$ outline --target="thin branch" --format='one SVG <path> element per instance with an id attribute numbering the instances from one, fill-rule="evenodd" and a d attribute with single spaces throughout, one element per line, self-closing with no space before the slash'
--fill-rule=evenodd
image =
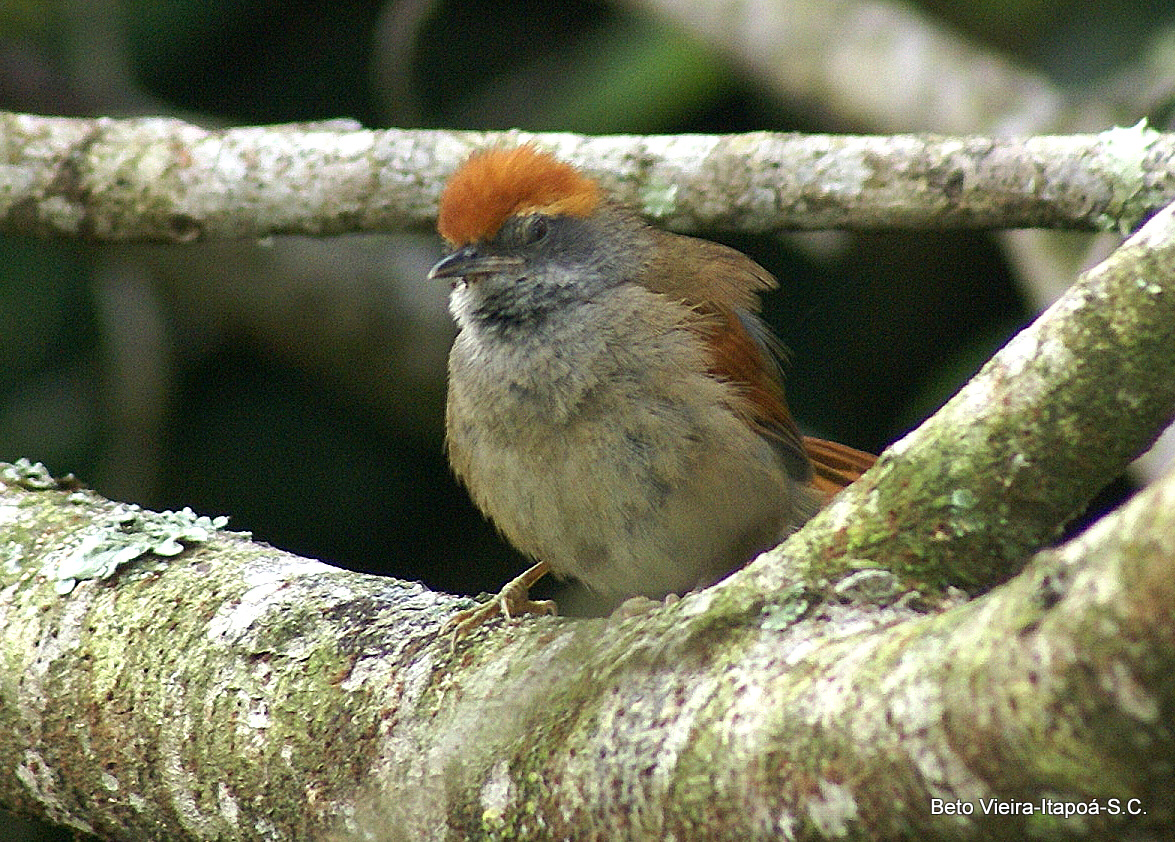
<path id="1" fill-rule="evenodd" d="M 335 124 L 206 130 L 171 119 L 76 119 L 0 114 L 0 150 L 4 152 L 0 199 L 0 233 L 120 241 L 188 242 L 201 239 L 261 237 L 285 233 L 325 234 L 422 228 L 432 223 L 438 194 L 449 173 L 476 147 L 535 139 L 595 174 L 621 198 L 661 224 L 681 230 L 773 231 L 792 228 L 919 229 L 1018 227 L 1129 228 L 1175 198 L 1175 137 L 1138 127 L 1085 135 L 1003 139 L 975 137 L 902 136 L 886 137 L 776 134 L 594 137 L 410 130 L 367 131 Z"/>

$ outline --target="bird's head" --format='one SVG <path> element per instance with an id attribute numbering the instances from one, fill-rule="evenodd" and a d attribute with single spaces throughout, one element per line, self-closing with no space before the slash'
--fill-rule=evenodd
<path id="1" fill-rule="evenodd" d="M 431 269 L 429 278 L 450 278 L 455 288 L 454 310 L 459 319 L 476 318 L 503 324 L 524 323 L 570 303 L 587 300 L 606 288 L 631 279 L 640 269 L 647 236 L 644 224 L 604 199 L 599 184 L 576 169 L 529 144 L 509 149 L 494 149 L 473 155 L 452 175 L 441 196 L 437 228 L 452 250 Z"/>

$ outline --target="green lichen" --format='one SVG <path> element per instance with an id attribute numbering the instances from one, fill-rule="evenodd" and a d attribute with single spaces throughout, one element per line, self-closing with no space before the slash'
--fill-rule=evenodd
<path id="1" fill-rule="evenodd" d="M 32 462 L 26 458 L 21 457 L 12 463 L 0 463 L 0 481 L 26 489 L 35 491 L 55 489 L 59 487 L 59 481 L 53 477 L 45 466 L 40 462 Z M 71 474 L 66 480 L 72 479 Z"/>
<path id="2" fill-rule="evenodd" d="M 1101 160 L 1114 185 L 1111 200 L 1098 224 L 1105 230 L 1116 230 L 1126 235 L 1146 213 L 1145 202 L 1138 201 L 1146 186 L 1146 157 L 1151 146 L 1162 137 L 1160 133 L 1150 128 L 1144 118 L 1132 127 L 1116 127 L 1103 132 L 1100 137 L 1104 144 Z"/>
<path id="3" fill-rule="evenodd" d="M 806 587 L 799 585 L 793 585 L 775 599 L 765 605 L 762 610 L 763 618 L 761 625 L 763 629 L 771 631 L 782 631 L 788 629 L 802 618 L 814 601 L 813 596 Z"/>
<path id="4" fill-rule="evenodd" d="M 678 185 L 662 183 L 650 183 L 643 190 L 640 197 L 643 214 L 654 219 L 664 219 L 677 211 Z"/>
<path id="5" fill-rule="evenodd" d="M 119 506 L 82 534 L 78 544 L 64 559 L 47 561 L 46 574 L 54 580 L 57 593 L 66 594 L 72 591 L 78 580 L 109 577 L 121 566 L 150 553 L 164 558 L 176 555 L 184 550 L 185 544 L 202 543 L 209 540 L 214 532 L 227 525 L 228 519 L 225 515 L 212 518 L 196 515 L 189 507 L 178 511 L 151 512 L 132 504 Z"/>

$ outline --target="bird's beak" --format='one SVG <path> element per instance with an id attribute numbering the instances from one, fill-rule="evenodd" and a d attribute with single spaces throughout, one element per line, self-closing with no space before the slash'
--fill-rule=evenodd
<path id="1" fill-rule="evenodd" d="M 454 278 L 486 275 L 517 268 L 523 264 L 523 258 L 488 254 L 483 253 L 477 244 L 462 247 L 444 257 L 431 268 L 428 274 L 428 279 L 447 278 Z"/>

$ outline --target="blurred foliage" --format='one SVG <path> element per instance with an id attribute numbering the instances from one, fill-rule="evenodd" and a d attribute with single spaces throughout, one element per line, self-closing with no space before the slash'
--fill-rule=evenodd
<path id="1" fill-rule="evenodd" d="M 26 452 L 38 452 L 51 464 L 87 464 L 101 444 L 95 386 L 100 338 L 96 330 L 83 263 L 77 259 L 74 246 L 21 239 L 0 240 L 0 308 L 5 315 L 0 324 L 0 451 L 8 461 Z"/>
<path id="2" fill-rule="evenodd" d="M 732 80 L 719 58 L 675 29 L 641 15 L 627 14 L 603 3 L 570 4 L 570 18 L 549 14 L 550 4 L 536 0 L 510 5 L 476 2 L 446 6 L 426 22 L 421 34 L 420 66 L 445 68 L 445 72 L 417 72 L 424 122 L 434 126 L 497 129 L 520 127 L 538 131 L 568 131 L 595 134 L 649 131 L 649 126 L 674 126 L 704 111 Z M 505 39 L 493 33 L 499 23 L 514 35 Z"/>
<path id="3" fill-rule="evenodd" d="M 1049 0 L 987 0 L 970 3 L 957 0 L 926 0 L 921 5 L 929 12 L 954 25 L 977 40 L 1046 72 L 1057 83 L 1067 85 L 1087 84 L 1136 56 L 1138 48 L 1152 36 L 1157 25 L 1171 21 L 1175 10 L 1167 0 L 1101 0 L 1095 3 Z"/>
<path id="4" fill-rule="evenodd" d="M 372 45 L 371 30 L 382 3 L 371 0 L 338 0 L 328 4 L 306 0 L 273 3 L 269 0 L 170 0 L 128 0 L 126 20 L 131 66 L 155 94 L 181 108 L 208 113 L 227 123 L 241 124 L 320 119 L 347 116 L 370 122 L 374 117 L 371 88 L 364 84 Z"/>
<path id="5" fill-rule="evenodd" d="M 40 29 L 40 24 L 45 18 L 45 3 L 41 0 L 8 0 L 0 6 L 0 37 L 9 38 L 19 37 L 34 34 Z"/>
<path id="6" fill-rule="evenodd" d="M 8 239 L 0 244 L 0 457 L 43 459 L 56 474 L 72 471 L 102 491 L 150 506 L 233 516 L 230 525 L 277 545 L 349 566 L 423 579 L 433 587 L 470 592 L 495 588 L 522 563 L 494 535 L 447 473 L 442 441 L 443 366 L 410 375 L 389 371 L 389 395 L 348 380 L 351 361 L 318 359 L 303 348 L 290 351 L 239 316 L 180 310 L 175 293 L 211 273 L 205 258 L 192 249 L 189 269 L 156 290 L 165 345 L 160 353 L 131 301 L 96 279 L 114 263 L 134 277 L 153 277 L 129 256 L 82 244 Z M 651 133 L 829 128 L 738 70 L 736 63 L 643 12 L 601 0 L 398 0 L 132 0 L 73 3 L 8 0 L 0 5 L 0 108 L 70 114 L 174 113 L 212 126 L 353 117 L 368 125 Z M 787 381 L 794 410 L 811 432 L 876 450 L 903 433 L 950 395 L 1030 315 L 999 250 L 987 235 L 832 235 L 727 239 L 775 272 L 783 289 L 766 300 L 766 313 L 792 352 Z M 1173 12 L 1163 0 L 984 0 L 923 0 L 927 16 L 1074 89 L 1101 80 L 1128 64 Z M 143 483 L 114 443 L 140 433 L 115 381 L 127 371 L 161 371 L 152 417 L 142 424 Z M 112 325 L 130 336 L 129 346 L 166 359 L 120 360 L 128 349 L 111 345 Z M 403 273 L 410 300 L 427 266 Z M 234 283 L 253 283 L 252 265 Z M 412 356 L 411 340 L 392 355 Z M 340 274 L 348 264 L 340 244 Z M 432 418 L 424 428 L 408 419 Z"/>

